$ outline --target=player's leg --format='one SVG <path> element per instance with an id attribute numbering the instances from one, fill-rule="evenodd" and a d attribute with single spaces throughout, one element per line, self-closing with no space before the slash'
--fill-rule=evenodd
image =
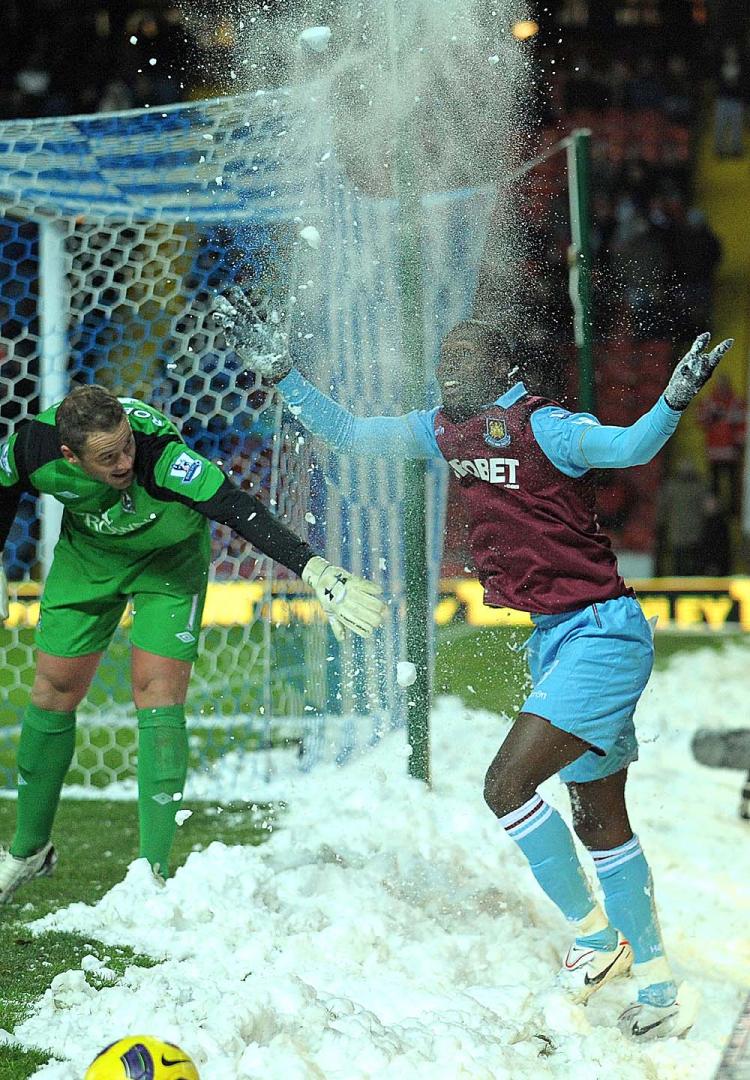
<path id="1" fill-rule="evenodd" d="M 502 786 L 511 793 L 495 804 L 508 835 L 519 844 L 543 889 L 575 927 L 575 942 L 565 960 L 564 971 L 579 1001 L 630 965 L 630 949 L 624 948 L 602 907 L 596 901 L 579 862 L 570 830 L 532 786 L 558 770 L 564 780 L 587 780 L 625 767 L 637 754 L 635 739 L 621 737 L 622 728 L 626 727 L 651 669 L 653 651 L 650 630 L 635 600 L 623 598 L 561 616 L 541 618 L 528 648 L 533 686 L 522 711 L 538 716 L 533 730 L 525 720 L 527 739 L 518 739 L 522 729 L 513 729 L 504 768 L 497 772 L 504 756 L 502 748 L 489 776 L 495 790 Z M 544 769 L 539 769 L 535 754 L 540 754 Z"/>
<path id="2" fill-rule="evenodd" d="M 0 862 L 0 903 L 7 901 L 17 888 L 32 877 L 51 872 L 56 856 L 50 839 L 63 783 L 75 749 L 75 710 L 87 691 L 102 655 L 126 606 L 124 596 L 100 596 L 86 576 L 86 568 L 59 542 L 45 587 L 36 635 L 37 654 L 34 684 L 22 724 L 18 755 L 17 826 L 9 851 Z"/>
<path id="3" fill-rule="evenodd" d="M 527 859 L 537 882 L 570 923 L 574 924 L 577 937 L 582 939 L 609 929 L 607 917 L 596 900 L 576 852 L 570 831 L 560 815 L 538 792 L 539 785 L 588 751 L 591 746 L 578 737 L 553 725 L 545 718 L 524 712 L 519 715 L 486 774 L 484 794 L 486 803 L 499 819 L 508 836 L 515 841 Z"/>
<path id="4" fill-rule="evenodd" d="M 637 837 L 632 833 L 625 798 L 627 772 L 626 768 L 601 779 L 582 783 L 569 782 L 574 828 L 581 841 L 591 853 L 604 896 L 606 911 L 612 923 L 630 942 L 633 952 L 633 973 L 638 985 L 638 1004 L 670 1008 L 677 999 L 677 988 L 666 956 L 655 903 L 652 874 Z"/>
<path id="5" fill-rule="evenodd" d="M 18 751 L 18 779 L 17 824 L 10 851 L 16 858 L 25 858 L 36 853 L 49 841 L 63 783 L 75 750 L 75 711 L 88 689 L 102 655 L 101 651 L 75 657 L 55 656 L 38 649 L 30 703 L 25 711 Z"/>
<path id="6" fill-rule="evenodd" d="M 53 562 L 45 583 L 36 635 L 36 672 L 30 702 L 24 718 L 19 749 L 19 781 L 16 834 L 11 847 L 11 853 L 25 858 L 48 841 L 62 786 L 75 747 L 75 710 L 85 695 L 101 658 L 121 617 L 126 601 L 116 588 L 104 588 L 94 559 L 82 560 L 62 539 L 56 546 Z"/>
<path id="7" fill-rule="evenodd" d="M 134 598 L 132 669 L 133 694 L 137 712 L 139 735 L 138 767 L 140 856 L 147 858 L 156 872 L 164 878 L 169 874 L 169 859 L 176 830 L 176 814 L 180 807 L 188 768 L 188 740 L 185 718 L 185 702 L 195 653 L 205 593 L 201 591 L 189 595 L 137 594 Z"/>

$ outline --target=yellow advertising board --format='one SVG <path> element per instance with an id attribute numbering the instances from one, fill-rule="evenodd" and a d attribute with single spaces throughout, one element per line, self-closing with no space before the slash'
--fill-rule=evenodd
<path id="1" fill-rule="evenodd" d="M 658 616 L 658 629 L 750 630 L 750 577 L 714 578 L 687 578 L 667 577 L 631 581 L 646 616 Z M 321 618 L 320 608 L 297 580 L 275 582 L 268 611 L 265 583 L 258 581 L 240 581 L 213 583 L 209 586 L 202 625 L 244 625 L 269 614 L 273 623 L 312 622 Z M 531 624 L 528 614 L 505 608 L 491 608 L 484 605 L 482 588 L 478 581 L 468 578 L 442 580 L 439 599 L 435 612 L 436 624 L 442 626 L 458 623 L 479 627 L 498 625 L 521 626 Z M 35 626 L 38 619 L 41 586 L 33 581 L 11 585 L 10 615 L 5 625 L 9 627 Z M 122 622 L 128 623 L 127 612 Z"/>

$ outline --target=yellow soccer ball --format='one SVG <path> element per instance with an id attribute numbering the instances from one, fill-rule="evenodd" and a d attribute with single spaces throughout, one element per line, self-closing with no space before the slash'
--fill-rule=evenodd
<path id="1" fill-rule="evenodd" d="M 150 1036 L 135 1035 L 118 1040 L 103 1049 L 88 1068 L 83 1080 L 200 1080 L 196 1066 L 185 1052 L 175 1045 Z"/>

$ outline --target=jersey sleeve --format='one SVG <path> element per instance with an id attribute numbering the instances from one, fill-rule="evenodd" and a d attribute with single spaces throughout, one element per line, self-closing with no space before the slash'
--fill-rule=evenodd
<path id="1" fill-rule="evenodd" d="M 294 417 L 309 431 L 341 452 L 365 456 L 385 456 L 400 460 L 442 458 L 434 434 L 434 419 L 437 409 L 413 411 L 401 416 L 357 417 L 313 386 L 295 369 L 277 385 Z"/>
<path id="2" fill-rule="evenodd" d="M 31 490 L 24 458 L 25 441 L 19 438 L 19 432 L 11 434 L 6 442 L 0 444 L 0 551 L 2 551 L 16 515 L 21 494 L 26 490 Z"/>
<path id="3" fill-rule="evenodd" d="M 157 440 L 166 444 L 155 454 L 147 485 L 153 497 L 169 501 L 179 501 L 209 519 L 227 525 L 248 541 L 259 551 L 300 575 L 305 565 L 315 553 L 306 543 L 273 515 L 260 500 L 237 487 L 217 465 L 189 448 L 179 440 Z"/>
<path id="4" fill-rule="evenodd" d="M 588 413 L 573 413 L 556 406 L 546 406 L 535 411 L 531 418 L 532 430 L 539 446 L 551 462 L 564 474 L 573 477 L 580 477 L 592 468 L 621 468 L 646 464 L 660 451 L 677 427 L 681 414 L 668 406 L 662 395 L 653 408 L 628 427 L 602 425 L 596 417 Z"/>

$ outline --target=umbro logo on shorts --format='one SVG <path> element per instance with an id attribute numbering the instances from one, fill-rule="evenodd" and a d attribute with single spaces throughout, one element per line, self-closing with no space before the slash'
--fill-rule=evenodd
<path id="1" fill-rule="evenodd" d="M 195 642 L 196 638 L 191 632 L 187 631 L 183 631 L 176 634 L 176 638 L 185 643 L 191 643 Z"/>

